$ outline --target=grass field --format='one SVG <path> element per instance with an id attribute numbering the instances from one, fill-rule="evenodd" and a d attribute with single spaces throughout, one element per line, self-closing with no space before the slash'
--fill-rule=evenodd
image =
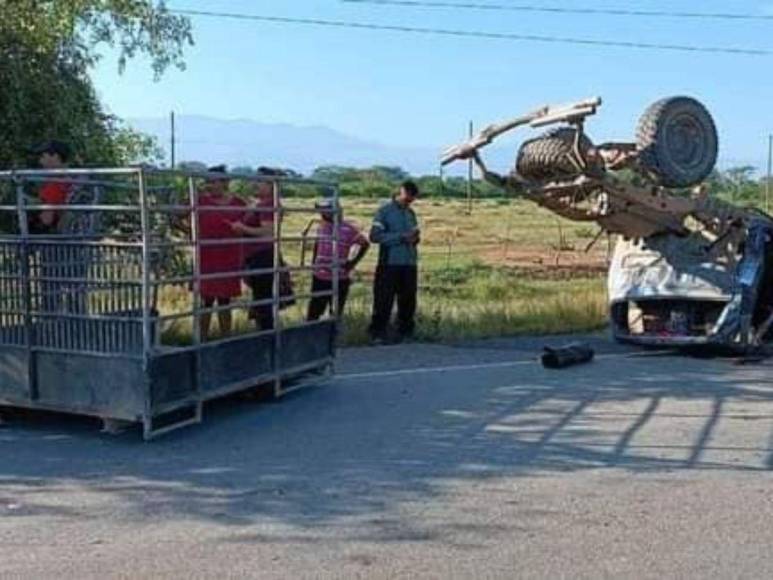
<path id="1" fill-rule="evenodd" d="M 528 202 L 501 200 L 477 200 L 468 215 L 466 202 L 447 200 L 421 200 L 415 205 L 422 231 L 418 324 L 417 333 L 420 340 L 445 341 L 510 335 L 584 331 L 602 327 L 606 320 L 605 265 L 608 249 L 607 237 L 600 239 L 586 252 L 596 236 L 596 228 L 561 220 Z M 372 278 L 377 252 L 375 246 L 358 269 L 344 318 L 343 344 L 361 344 L 367 340 L 366 330 L 370 315 Z M 378 202 L 357 200 L 344 203 L 346 218 L 367 229 Z M 166 312 L 177 311 L 190 301 L 189 292 L 179 289 L 165 291 L 161 309 Z M 283 236 L 298 236 L 313 215 L 289 213 L 283 223 Z M 181 321 L 166 330 L 167 340 L 189 341 L 190 322 Z M 282 249 L 286 261 L 291 265 L 300 265 L 300 242 L 284 242 Z M 287 323 L 302 319 L 308 302 L 303 299 L 281 314 Z M 298 273 L 294 279 L 296 294 L 308 293 L 310 273 Z M 250 328 L 245 313 L 240 311 L 236 317 L 236 330 Z M 290 200 L 287 206 L 300 205 Z"/>

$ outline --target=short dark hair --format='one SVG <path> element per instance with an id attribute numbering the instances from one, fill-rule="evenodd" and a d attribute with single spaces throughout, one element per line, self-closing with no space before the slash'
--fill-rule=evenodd
<path id="1" fill-rule="evenodd" d="M 413 197 L 419 197 L 419 189 L 417 185 L 414 181 L 410 180 L 402 181 L 401 188 L 403 189 L 410 195 Z"/>
<path id="2" fill-rule="evenodd" d="M 71 155 L 71 149 L 67 143 L 57 140 L 50 140 L 42 143 L 32 149 L 32 152 L 37 155 L 48 154 L 54 154 L 58 155 L 62 162 L 69 162 Z"/>
<path id="3" fill-rule="evenodd" d="M 256 173 L 258 176 L 271 177 L 281 177 L 285 176 L 285 172 L 280 169 L 276 168 L 269 167 L 263 166 L 257 167 Z"/>

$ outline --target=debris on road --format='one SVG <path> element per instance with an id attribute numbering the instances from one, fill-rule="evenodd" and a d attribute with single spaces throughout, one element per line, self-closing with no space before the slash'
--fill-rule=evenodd
<path id="1" fill-rule="evenodd" d="M 561 347 L 556 348 L 545 346 L 541 359 L 542 364 L 545 368 L 556 369 L 560 369 L 579 364 L 587 363 L 592 361 L 595 354 L 593 349 L 587 345 L 582 343 L 571 343 Z"/>

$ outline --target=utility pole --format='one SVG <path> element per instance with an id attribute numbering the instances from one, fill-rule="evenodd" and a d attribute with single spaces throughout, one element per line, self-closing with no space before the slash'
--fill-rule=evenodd
<path id="1" fill-rule="evenodd" d="M 767 174 L 765 188 L 765 209 L 766 213 L 769 213 L 770 194 L 772 174 L 773 172 L 773 134 L 770 134 L 768 140 L 768 153 Z"/>
<path id="2" fill-rule="evenodd" d="M 467 210 L 468 216 L 472 214 L 473 175 L 473 161 L 471 157 L 468 161 L 467 190 L 467 196 L 468 206 Z M 469 127 L 468 136 L 470 140 L 472 140 L 473 134 L 473 122 L 469 121 Z"/>
<path id="3" fill-rule="evenodd" d="M 175 115 L 174 111 L 170 111 L 170 163 L 171 169 L 175 169 L 176 165 L 176 145 L 175 122 Z"/>

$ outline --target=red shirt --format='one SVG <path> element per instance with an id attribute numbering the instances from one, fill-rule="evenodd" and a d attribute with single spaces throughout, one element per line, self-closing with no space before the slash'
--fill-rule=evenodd
<path id="1" fill-rule="evenodd" d="M 43 205 L 62 205 L 66 203 L 69 193 L 69 185 L 61 182 L 47 182 L 42 185 L 39 195 L 40 199 Z"/>
<path id="2" fill-rule="evenodd" d="M 230 209 L 242 209 L 245 205 L 243 201 L 236 197 L 218 198 L 208 194 L 199 196 L 198 205 L 200 210 L 198 214 L 199 238 L 202 242 L 211 240 L 240 238 L 239 234 L 234 232 L 230 224 L 240 220 L 244 215 L 242 211 L 226 211 Z M 202 244 L 199 254 L 201 274 L 211 274 L 240 271 L 242 267 L 243 248 L 239 240 L 232 243 L 216 244 L 212 245 Z M 202 296 L 214 298 L 232 298 L 238 296 L 241 291 L 239 275 L 222 278 L 202 280 L 200 286 Z"/>
<path id="3" fill-rule="evenodd" d="M 46 182 L 40 187 L 39 196 L 41 205 L 63 205 L 67 203 L 68 197 L 71 189 L 70 184 L 61 182 Z M 43 227 L 52 228 L 56 226 L 61 216 L 61 212 L 53 210 L 41 210 L 44 211 L 53 211 L 53 222 L 49 225 L 41 224 Z M 40 221 L 40 214 L 38 214 L 37 221 Z"/>
<path id="4" fill-rule="evenodd" d="M 244 224 L 253 227 L 273 226 L 276 214 L 273 210 L 273 199 L 269 198 L 258 198 L 255 207 L 250 209 L 245 215 L 242 220 Z M 253 241 L 245 245 L 245 256 L 248 257 L 255 253 L 267 251 L 273 249 L 273 243 L 270 238 L 273 238 L 274 233 L 273 228 L 268 232 L 258 237 L 261 238 L 267 238 L 263 241 Z"/>
<path id="5" fill-rule="evenodd" d="M 366 243 L 367 239 L 361 231 L 353 224 L 347 221 L 341 221 L 338 226 L 338 232 L 337 251 L 339 263 L 339 279 L 348 279 L 351 273 L 345 269 L 345 263 L 349 258 L 351 246 Z M 322 221 L 317 229 L 317 240 L 315 248 L 315 266 L 326 265 L 332 265 L 334 252 L 333 245 L 334 223 L 327 221 Z M 319 279 L 329 281 L 333 279 L 332 267 L 314 270 L 314 276 Z"/>

